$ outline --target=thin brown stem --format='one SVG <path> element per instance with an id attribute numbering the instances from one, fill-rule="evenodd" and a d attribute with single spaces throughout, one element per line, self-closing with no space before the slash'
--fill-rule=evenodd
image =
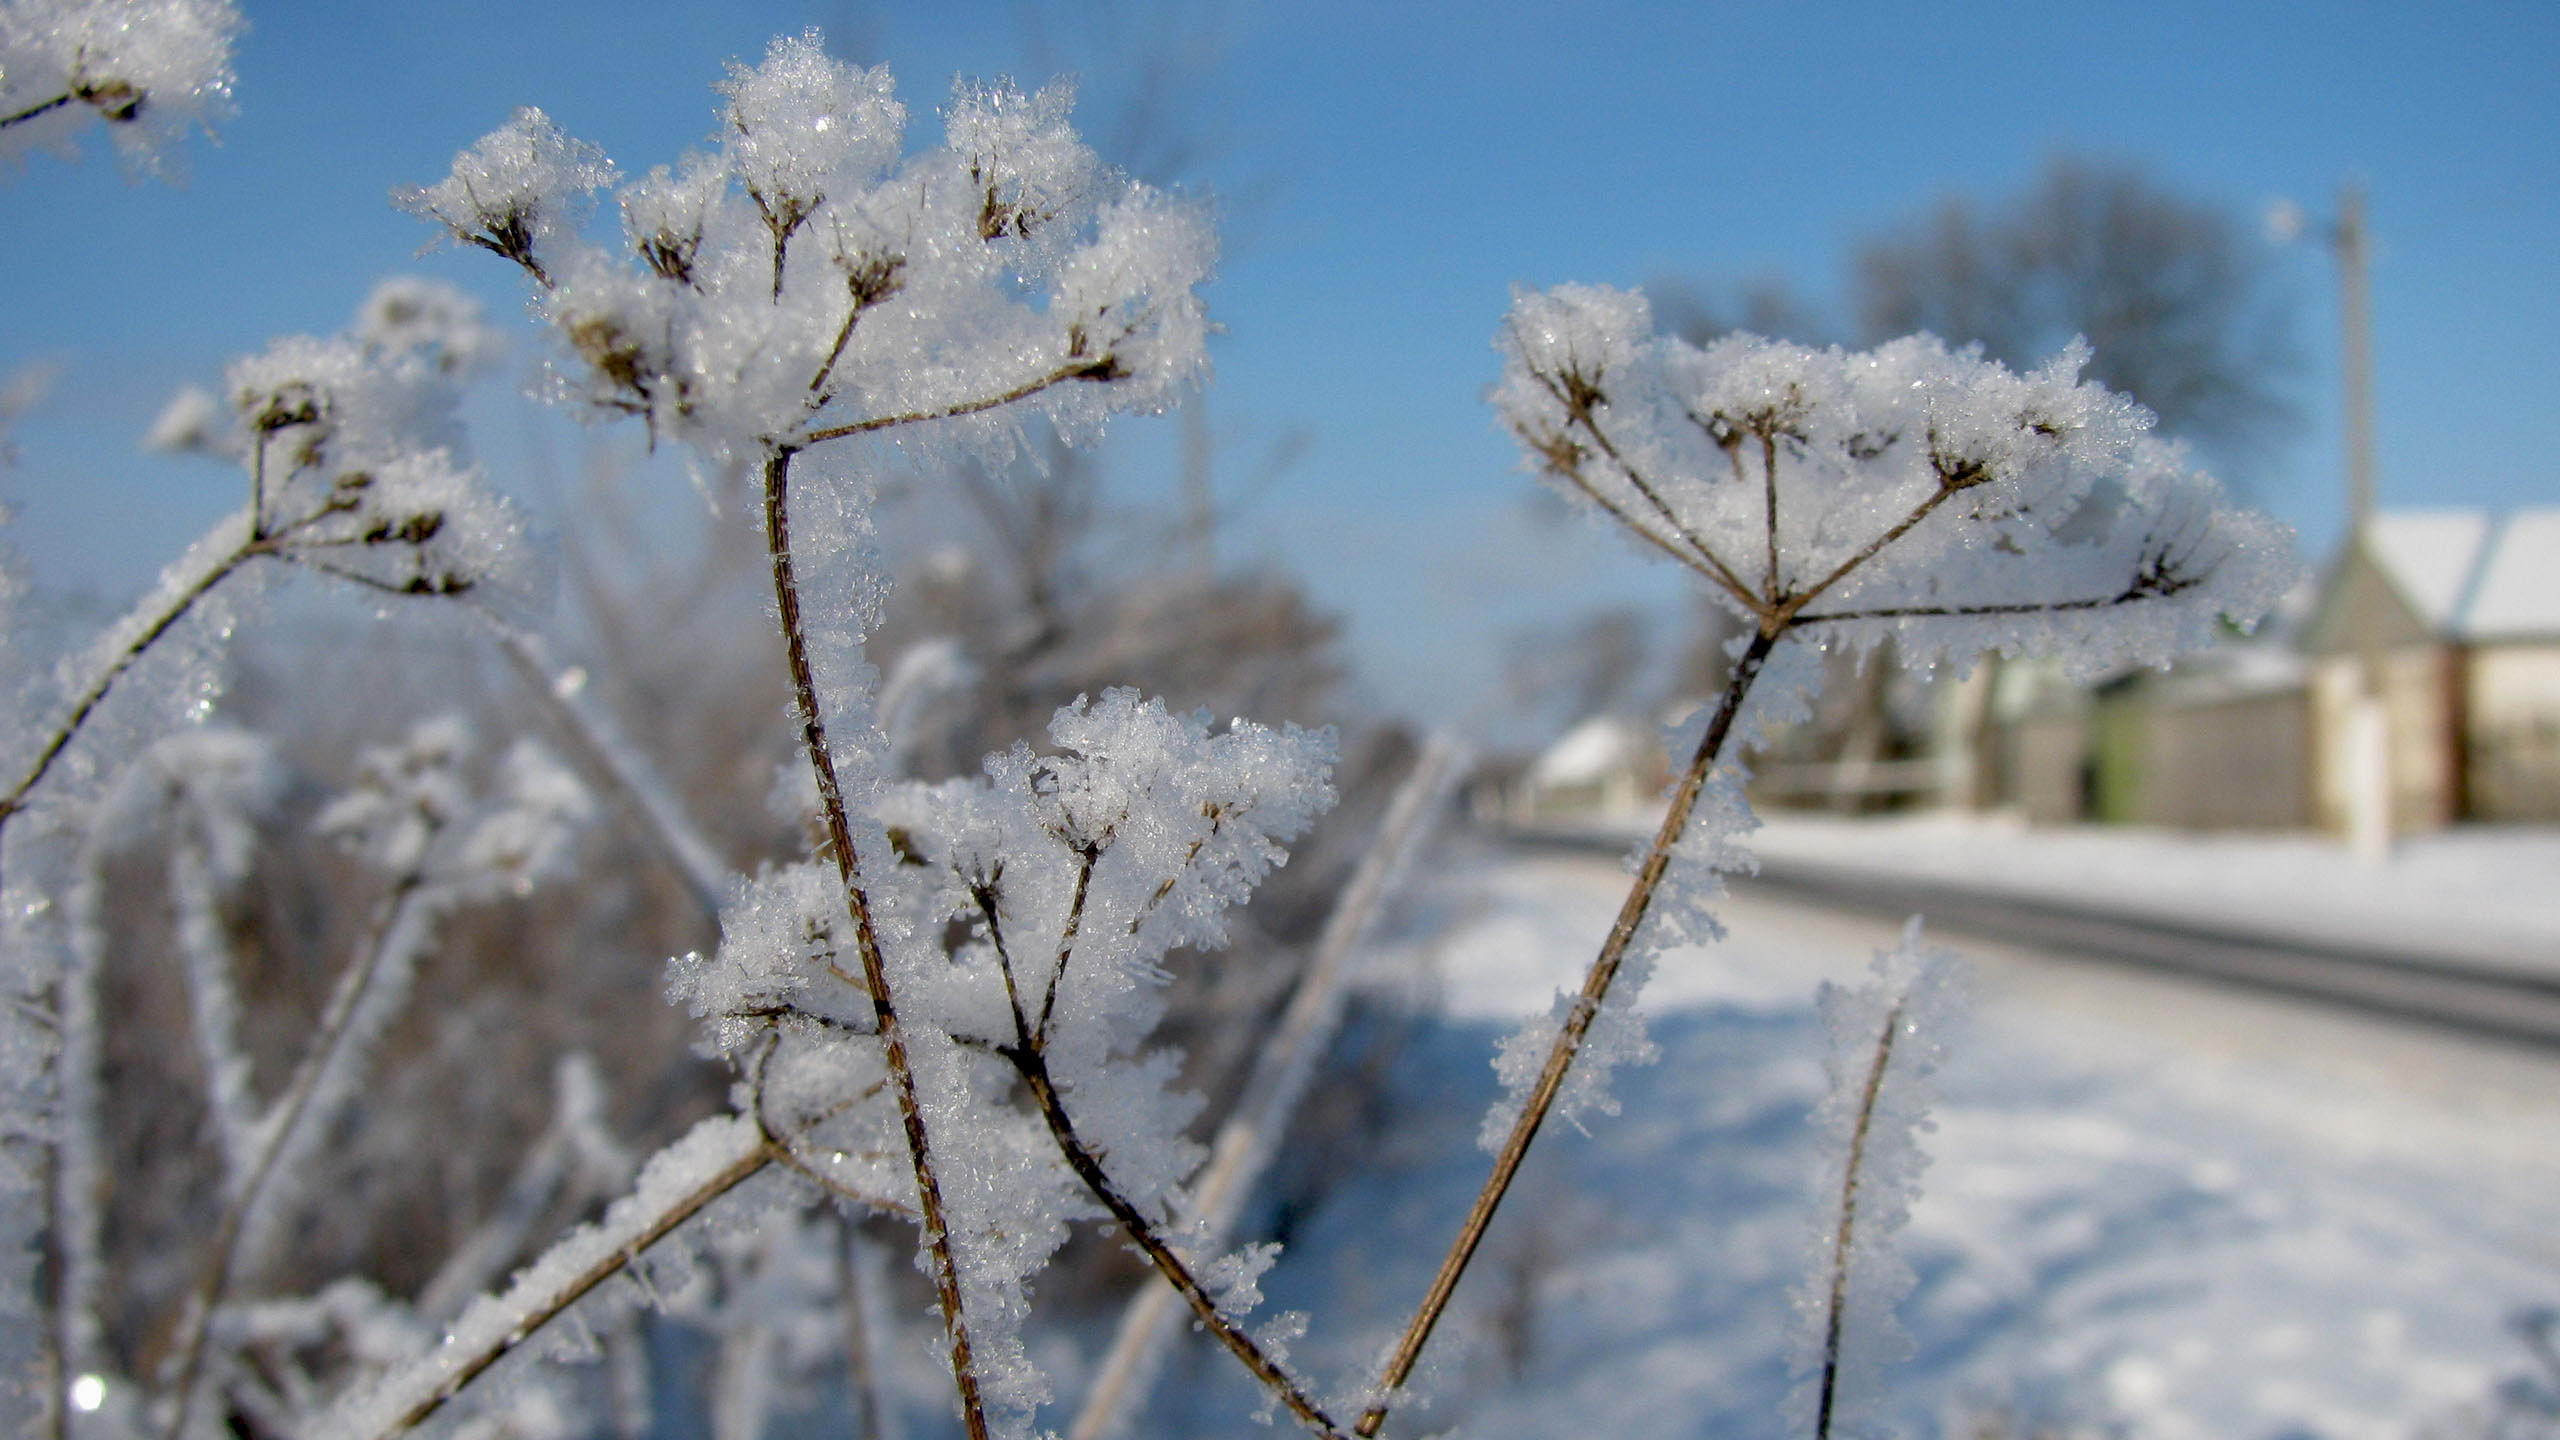
<path id="1" fill-rule="evenodd" d="M 1744 699 L 1778 641 L 1779 629 L 1765 625 L 1736 663 L 1723 696 L 1679 784 L 1636 877 L 1535 1082 L 1496 1159 L 1490 1175 L 1469 1210 L 1421 1304 L 1405 1329 L 1377 1385 L 1379 1396 L 1355 1427 L 1359 1437 L 1375 1437 L 1384 1422 L 1393 1392 L 1405 1384 L 1486 1233 L 1562 1086 L 1664 879 L 1673 851 L 1686 831 L 1712 769 L 1721 758 Z"/>
<path id="2" fill-rule="evenodd" d="M 1820 580 L 1801 593 L 1790 597 L 1784 608 L 1784 617 L 1791 622 L 1807 603 L 1818 597 L 1915 527 L 1958 491 L 1958 486 L 1942 484 L 1900 521 L 1878 536 Z"/>
<path id="3" fill-rule="evenodd" d="M 1046 977 L 1040 1013 L 1036 1025 L 1025 1034 L 1023 1041 L 1036 1049 L 1045 1046 L 1054 1014 L 1056 999 L 1072 959 L 1073 951 L 1079 937 L 1090 890 L 1090 882 L 1102 851 L 1102 843 L 1078 846 L 1080 863 L 1067 914 L 1064 921 L 1054 966 Z"/>
<path id="4" fill-rule="evenodd" d="M 2085 597 L 2062 601 L 1997 603 L 1972 605 L 1882 607 L 1865 610 L 1797 615 L 1792 624 L 1807 625 L 1876 619 L 1958 617 L 2080 612 L 2167 598 L 2169 591 L 2137 588 L 2104 597 Z"/>
<path id="5" fill-rule="evenodd" d="M 940 410 L 906 412 L 867 419 L 811 432 L 792 443 L 794 448 L 803 449 L 832 440 L 908 425 L 980 414 L 1028 398 L 1065 383 L 1082 380 L 1103 381 L 1116 378 L 1120 373 L 1113 358 L 1107 355 L 1100 360 L 1078 361 L 1061 367 L 995 395 L 964 402 Z"/>
<path id="6" fill-rule="evenodd" d="M 925 1120 L 902 1025 L 891 996 L 885 959 L 861 875 L 848 814 L 834 762 L 807 642 L 789 528 L 789 472 L 794 450 L 778 447 L 769 453 L 764 467 L 766 532 L 778 612 L 808 758 L 815 776 L 828 835 L 855 935 L 862 973 L 898 1104 L 917 1190 L 921 1233 L 949 1342 L 950 1366 L 970 1440 L 985 1440 L 988 1429 L 960 1281 Z"/>
<path id="7" fill-rule="evenodd" d="M 279 1098 L 257 1152 L 217 1221 L 200 1276 L 182 1318 L 172 1420 L 165 1433 L 173 1440 L 186 1436 L 216 1315 L 237 1277 L 240 1241 L 282 1159 L 303 1125 L 325 1078 L 338 1063 L 358 1010 L 388 960 L 411 909 L 424 893 L 424 871 L 414 868 L 399 876 L 383 899 L 357 958 L 340 980 L 284 1095 Z"/>
<path id="8" fill-rule="evenodd" d="M 1779 519 L 1776 437 L 1774 432 L 1764 430 L 1761 437 L 1765 518 L 1765 593 L 1773 605 L 1784 599 L 1780 571 Z"/>
<path id="9" fill-rule="evenodd" d="M 1215 1337 L 1310 1430 L 1330 1440 L 1350 1440 L 1334 1419 L 1218 1305 L 1181 1257 L 1163 1237 L 1153 1222 L 1116 1187 L 1093 1153 L 1081 1140 L 1039 1053 L 1018 1044 L 1000 1052 L 1020 1074 L 1061 1153 L 1089 1193 L 1102 1203 L 1135 1247 L 1187 1303 L 1200 1323 Z"/>
<path id="10" fill-rule="evenodd" d="M 974 883 L 969 886 L 972 897 L 986 924 L 990 941 L 996 953 L 1017 1042 L 1027 1046 L 1033 1044 L 1033 1031 L 1021 995 L 1015 967 L 1003 933 L 999 909 L 993 889 L 989 885 Z"/>
<path id="11" fill-rule="evenodd" d="M 251 470 L 250 536 L 252 543 L 266 539 L 266 473 L 269 443 L 272 432 L 261 426 L 254 443 Z"/>
<path id="12" fill-rule="evenodd" d="M 73 94 L 67 92 L 0 118 L 0 129 L 29 121 L 70 104 L 74 98 Z"/>
<path id="13" fill-rule="evenodd" d="M 1554 471 L 1626 528 L 1673 560 L 1733 594 L 1747 606 L 1758 608 L 1759 600 L 1747 591 L 1736 587 L 1699 557 L 1648 526 L 1617 501 L 1607 496 L 1582 475 L 1578 466 L 1571 468 L 1554 467 Z"/>
<path id="14" fill-rule="evenodd" d="M 1219 807 L 1211 817 L 1211 826 L 1208 834 L 1194 840 L 1173 872 L 1160 882 L 1127 925 L 1126 933 L 1135 936 L 1161 907 L 1173 890 L 1181 877 L 1197 859 L 1209 840 L 1219 833 L 1228 814 L 1225 808 Z"/>
<path id="15" fill-rule="evenodd" d="M 809 409 L 820 409 L 831 397 L 827 384 L 846 349 L 858 322 L 867 307 L 861 300 L 855 299 L 849 302 L 847 312 L 824 360 L 809 383 Z"/>
<path id="16" fill-rule="evenodd" d="M 1898 1001 L 1889 1008 L 1874 1049 L 1873 1058 L 1864 1083 L 1845 1164 L 1838 1221 L 1833 1235 L 1822 1371 L 1819 1386 L 1815 1440 L 1830 1440 L 1849 1280 L 1849 1262 L 1854 1242 L 1859 1182 L 1874 1115 L 1893 1052 L 1904 1006 Z"/>
<path id="17" fill-rule="evenodd" d="M 1628 460 L 1599 422 L 1591 406 L 1573 404 L 1561 384 L 1541 374 L 1537 377 L 1566 408 L 1569 419 L 1579 424 L 1601 451 L 1683 542 L 1690 546 L 1728 588 L 1751 604 L 1750 590 L 1735 572 L 1694 529 L 1682 521 L 1658 489 Z"/>

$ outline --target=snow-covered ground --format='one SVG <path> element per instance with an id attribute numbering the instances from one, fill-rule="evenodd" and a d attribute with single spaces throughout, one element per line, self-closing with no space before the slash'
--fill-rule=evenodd
<path id="1" fill-rule="evenodd" d="M 2560 1304 L 2560 1056 L 2480 1045 L 2243 993 L 1991 948 L 1975 953 L 1975 1013 L 1945 1069 L 1928 1188 L 1905 1243 L 1921 1283 L 1902 1313 L 1917 1350 L 1874 1399 L 1897 1433 L 1967 1435 L 1987 1415 L 2157 1440 L 2377 1440 L 2464 1433 L 2461 1416 L 2530 1364 L 2507 1322 L 2530 1307 Z M 1728 943 L 1669 957 L 1647 998 L 1662 1059 L 1618 1078 L 1624 1114 L 1544 1138 L 1425 1367 L 1431 1400 L 1396 1426 L 1484 1437 L 1782 1436 L 1793 1310 L 1818 1212 L 1806 1115 L 1821 1085 L 1814 985 L 1855 974 L 1894 927 L 1746 895 L 1727 904 Z M 1272 1201 L 1289 1250 L 1263 1287 L 1274 1305 L 1319 1316 L 1297 1357 L 1326 1378 L 1362 1374 L 1419 1293 L 1485 1163 L 1473 1145 L 1496 1038 L 1577 975 L 1614 911 L 1624 880 L 1604 859 L 1463 850 L 1427 879 L 1336 1062 L 1383 1077 L 1378 1098 L 1345 1112 L 1315 1096 L 1307 1128 L 1330 1133 Z M 1194 1352 L 1162 1386 L 1149 1435 L 1227 1434 L 1250 1407 L 1223 1357 Z M 2300 880 L 2282 907 L 2167 845 L 2138 840 L 2152 895 L 2214 893 L 2259 922 L 2331 906 L 2335 892 Z M 1837 857 L 1866 842 L 1833 827 L 1777 826 L 1764 838 Z M 1992 833 L 1965 837 L 1978 869 L 2018 877 L 2040 848 L 2064 874 L 2072 847 L 2017 841 L 2018 860 L 1982 865 Z M 2483 844 L 2476 867 L 2515 882 L 2554 851 L 2536 838 L 2518 852 Z M 2259 847 L 2260 876 L 2321 872 L 2279 845 Z M 2447 852 L 2414 846 L 2400 862 L 2423 873 L 2471 874 Z M 2509 896 L 2495 923 L 2535 925 L 2537 896 Z"/>

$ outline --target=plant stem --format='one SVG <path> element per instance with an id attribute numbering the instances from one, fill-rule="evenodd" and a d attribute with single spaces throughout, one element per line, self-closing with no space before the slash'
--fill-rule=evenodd
<path id="1" fill-rule="evenodd" d="M 770 449 L 764 466 L 766 530 L 778 610 L 806 748 L 818 788 L 828 834 L 855 934 L 863 974 L 899 1107 L 917 1191 L 920 1228 L 949 1342 L 951 1369 L 970 1440 L 984 1440 L 988 1432 L 956 1259 L 951 1245 L 941 1193 L 902 1024 L 891 997 L 885 960 L 864 886 L 810 660 L 789 533 L 788 487 L 793 448 Z"/>
<path id="2" fill-rule="evenodd" d="M 1281 1017 L 1271 1029 L 1235 1106 L 1216 1135 L 1210 1159 L 1192 1182 L 1187 1226 L 1209 1247 L 1224 1247 L 1238 1211 L 1272 1155 L 1337 1024 L 1351 957 L 1395 887 L 1396 879 L 1431 832 L 1434 819 L 1468 763 L 1464 748 L 1444 731 L 1432 737 L 1397 791 L 1378 832 L 1347 884 L 1339 892 L 1318 943 Z M 1070 1440 L 1101 1440 L 1117 1431 L 1149 1385 L 1173 1311 L 1174 1293 L 1148 1286 L 1125 1307 L 1117 1332 L 1068 1436 Z"/>
<path id="3" fill-rule="evenodd" d="M 729 870 L 671 788 L 613 726 L 600 706 L 591 705 L 562 684 L 560 672 L 540 637 L 514 625 L 477 600 L 465 597 L 465 608 L 486 625 L 529 692 L 556 718 L 559 730 L 582 755 L 591 774 L 602 778 L 650 837 L 708 919 L 716 923 L 729 883 Z"/>
<path id="4" fill-rule="evenodd" d="M 1855 1221 L 1860 1176 L 1875 1110 L 1890 1062 L 1904 1007 L 1899 1000 L 1887 1011 L 1864 1085 L 1845 1164 L 1838 1221 L 1834 1234 L 1827 1297 L 1827 1315 L 1815 1434 L 1816 1440 L 1828 1440 L 1832 1427 L 1848 1285 L 1849 1260 L 1855 1237 Z"/>
<path id="5" fill-rule="evenodd" d="M 1224 1314 L 1187 1265 L 1134 1203 L 1121 1193 L 1077 1134 L 1039 1052 L 1019 1043 L 1000 1051 L 1018 1071 L 1066 1161 L 1085 1187 L 1108 1210 L 1140 1253 L 1184 1299 L 1200 1322 L 1308 1428 L 1330 1440 L 1349 1440 L 1339 1426 L 1233 1319 Z"/>
<path id="6" fill-rule="evenodd" d="M 1374 1437 L 1384 1423 L 1392 1393 L 1405 1383 L 1478 1247 L 1563 1084 L 1588 1031 L 1597 1018 L 1626 953 L 1640 929 L 1704 789 L 1705 782 L 1723 752 L 1742 703 L 1784 629 L 1765 623 L 1733 668 L 1723 696 L 1680 783 L 1629 892 L 1538 1077 L 1424 1299 L 1400 1339 L 1378 1384 L 1378 1397 L 1356 1426 L 1357 1436 Z"/>
<path id="7" fill-rule="evenodd" d="M 1114 360 L 1108 354 L 1099 360 L 1074 362 L 999 393 L 938 410 L 895 413 L 831 427 L 804 435 L 795 442 L 796 448 L 807 448 L 827 441 L 902 426 L 983 413 L 1025 399 L 1061 384 L 1082 380 L 1097 381 L 1112 379 Z M 792 450 L 776 451 L 786 459 Z"/>
<path id="8" fill-rule="evenodd" d="M 0 118 L 0 128 L 5 128 L 34 119 L 71 103 L 73 95 L 67 92 Z"/>

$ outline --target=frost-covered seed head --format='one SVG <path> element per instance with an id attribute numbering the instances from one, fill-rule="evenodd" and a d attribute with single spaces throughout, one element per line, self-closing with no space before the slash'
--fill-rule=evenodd
<path id="1" fill-rule="evenodd" d="M 1114 411 L 1161 406 L 1200 373 L 1207 326 L 1195 293 L 1215 255 L 1203 212 L 1104 170 L 1071 127 L 1072 90 L 958 85 L 945 115 L 943 142 L 901 157 L 907 115 L 885 72 L 830 60 L 813 33 L 776 40 L 759 65 L 732 67 L 714 150 L 651 170 L 619 191 L 624 247 L 588 245 L 563 222 L 561 197 L 610 173 L 599 155 L 568 143 L 533 111 L 462 156 L 446 182 L 404 193 L 401 203 L 470 242 L 518 260 L 544 285 L 543 310 L 562 343 L 552 391 L 562 399 L 645 421 L 653 437 L 684 440 L 716 475 L 750 470 L 772 451 L 933 420 L 930 433 L 1004 457 L 1014 452 L 1025 411 L 1044 412 L 1074 438 L 1090 437 Z"/>
<path id="2" fill-rule="evenodd" d="M 379 282 L 360 307 L 350 334 L 359 342 L 385 357 L 418 356 L 442 374 L 469 374 L 492 360 L 499 345 L 497 334 L 482 321 L 479 303 L 451 286 L 414 276 L 393 276 Z"/>
<path id="3" fill-rule="evenodd" d="M 147 172 L 161 167 L 164 149 L 191 128 L 208 127 L 230 113 L 233 76 L 230 54 L 243 23 L 229 0 L 11 0 L 0 7 L 0 115 L 14 120 L 0 129 L 0 158 L 29 146 L 68 142 L 81 118 L 93 115 L 105 124 L 129 164 Z"/>
<path id="4" fill-rule="evenodd" d="M 455 239 L 488 249 L 543 276 L 540 253 L 572 232 L 586 196 L 614 182 L 614 171 L 598 148 L 564 135 L 541 110 L 528 107 L 459 156 L 448 178 L 434 185 L 396 190 L 392 199 L 399 208 L 441 224 Z"/>
<path id="5" fill-rule="evenodd" d="M 797 36 L 774 39 L 762 64 L 752 68 L 734 64 L 720 90 L 728 99 L 726 149 L 730 165 L 750 194 L 775 211 L 785 206 L 804 216 L 824 201 L 830 186 L 844 180 L 866 185 L 898 157 L 906 121 L 905 107 L 893 98 L 893 83 L 886 66 L 865 70 L 833 60 L 824 53 L 822 36 L 814 29 Z"/>
<path id="6" fill-rule="evenodd" d="M 2281 529 L 2226 502 L 2216 484 L 2151 434 L 2151 416 L 2129 400 L 2079 378 L 2090 355 L 2078 344 L 2024 375 L 1923 335 L 1852 353 L 1733 334 L 1702 348 L 1655 334 L 1643 296 L 1599 286 L 1519 293 L 1497 343 L 1506 364 L 1493 403 L 1534 467 L 1558 488 L 1699 574 L 1722 603 L 1763 631 L 1802 630 L 1826 645 L 1868 646 L 1891 634 L 1908 662 L 1965 664 L 1986 650 L 2057 655 L 2084 672 L 2130 662 L 2158 663 L 2214 638 L 2224 618 L 2254 619 L 2279 595 L 2293 570 Z"/>

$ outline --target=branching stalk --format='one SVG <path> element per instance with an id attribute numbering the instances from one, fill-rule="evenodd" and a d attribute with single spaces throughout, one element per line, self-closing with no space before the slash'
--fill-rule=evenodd
<path id="1" fill-rule="evenodd" d="M 1077 361 L 995 395 L 964 402 L 939 410 L 907 412 L 869 418 L 812 432 L 794 442 L 796 448 L 804 449 L 832 440 L 904 426 L 985 413 L 1038 394 L 1062 384 L 1077 381 L 1104 381 L 1119 375 L 1114 358 L 1106 355 L 1101 360 Z"/>
<path id="2" fill-rule="evenodd" d="M 1394 890 L 1397 878 L 1430 833 L 1434 817 L 1467 766 L 1463 747 L 1444 732 L 1434 736 L 1400 786 L 1377 835 L 1340 894 L 1284 1012 L 1262 1048 L 1236 1106 L 1218 1132 L 1209 1160 L 1192 1184 L 1188 1225 L 1212 1248 L 1223 1247 L 1236 1215 L 1270 1158 L 1338 1021 L 1351 957 Z M 1105 1440 L 1143 1396 L 1178 1296 L 1167 1288 L 1147 1287 L 1127 1304 L 1113 1342 L 1070 1432 L 1068 1440 Z"/>
<path id="3" fill-rule="evenodd" d="M 807 753 L 817 784 L 829 840 L 854 928 L 861 968 L 899 1108 L 917 1188 L 920 1228 L 948 1339 L 953 1377 L 970 1440 L 985 1440 L 988 1430 L 958 1271 L 904 1030 L 891 995 L 885 959 L 864 887 L 809 654 L 789 530 L 789 472 L 794 450 L 776 447 L 764 466 L 766 530 L 778 610 Z"/>
<path id="4" fill-rule="evenodd" d="M 1737 661 L 1722 698 L 1674 794 L 1634 882 L 1537 1079 L 1423 1301 L 1400 1338 L 1378 1383 L 1379 1398 L 1359 1419 L 1356 1435 L 1374 1437 L 1385 1422 L 1391 1394 L 1406 1383 L 1557 1097 L 1591 1025 L 1596 1021 L 1627 951 L 1641 927 L 1716 763 L 1721 759 L 1743 701 L 1776 644 L 1781 630 L 1765 624 Z"/>

